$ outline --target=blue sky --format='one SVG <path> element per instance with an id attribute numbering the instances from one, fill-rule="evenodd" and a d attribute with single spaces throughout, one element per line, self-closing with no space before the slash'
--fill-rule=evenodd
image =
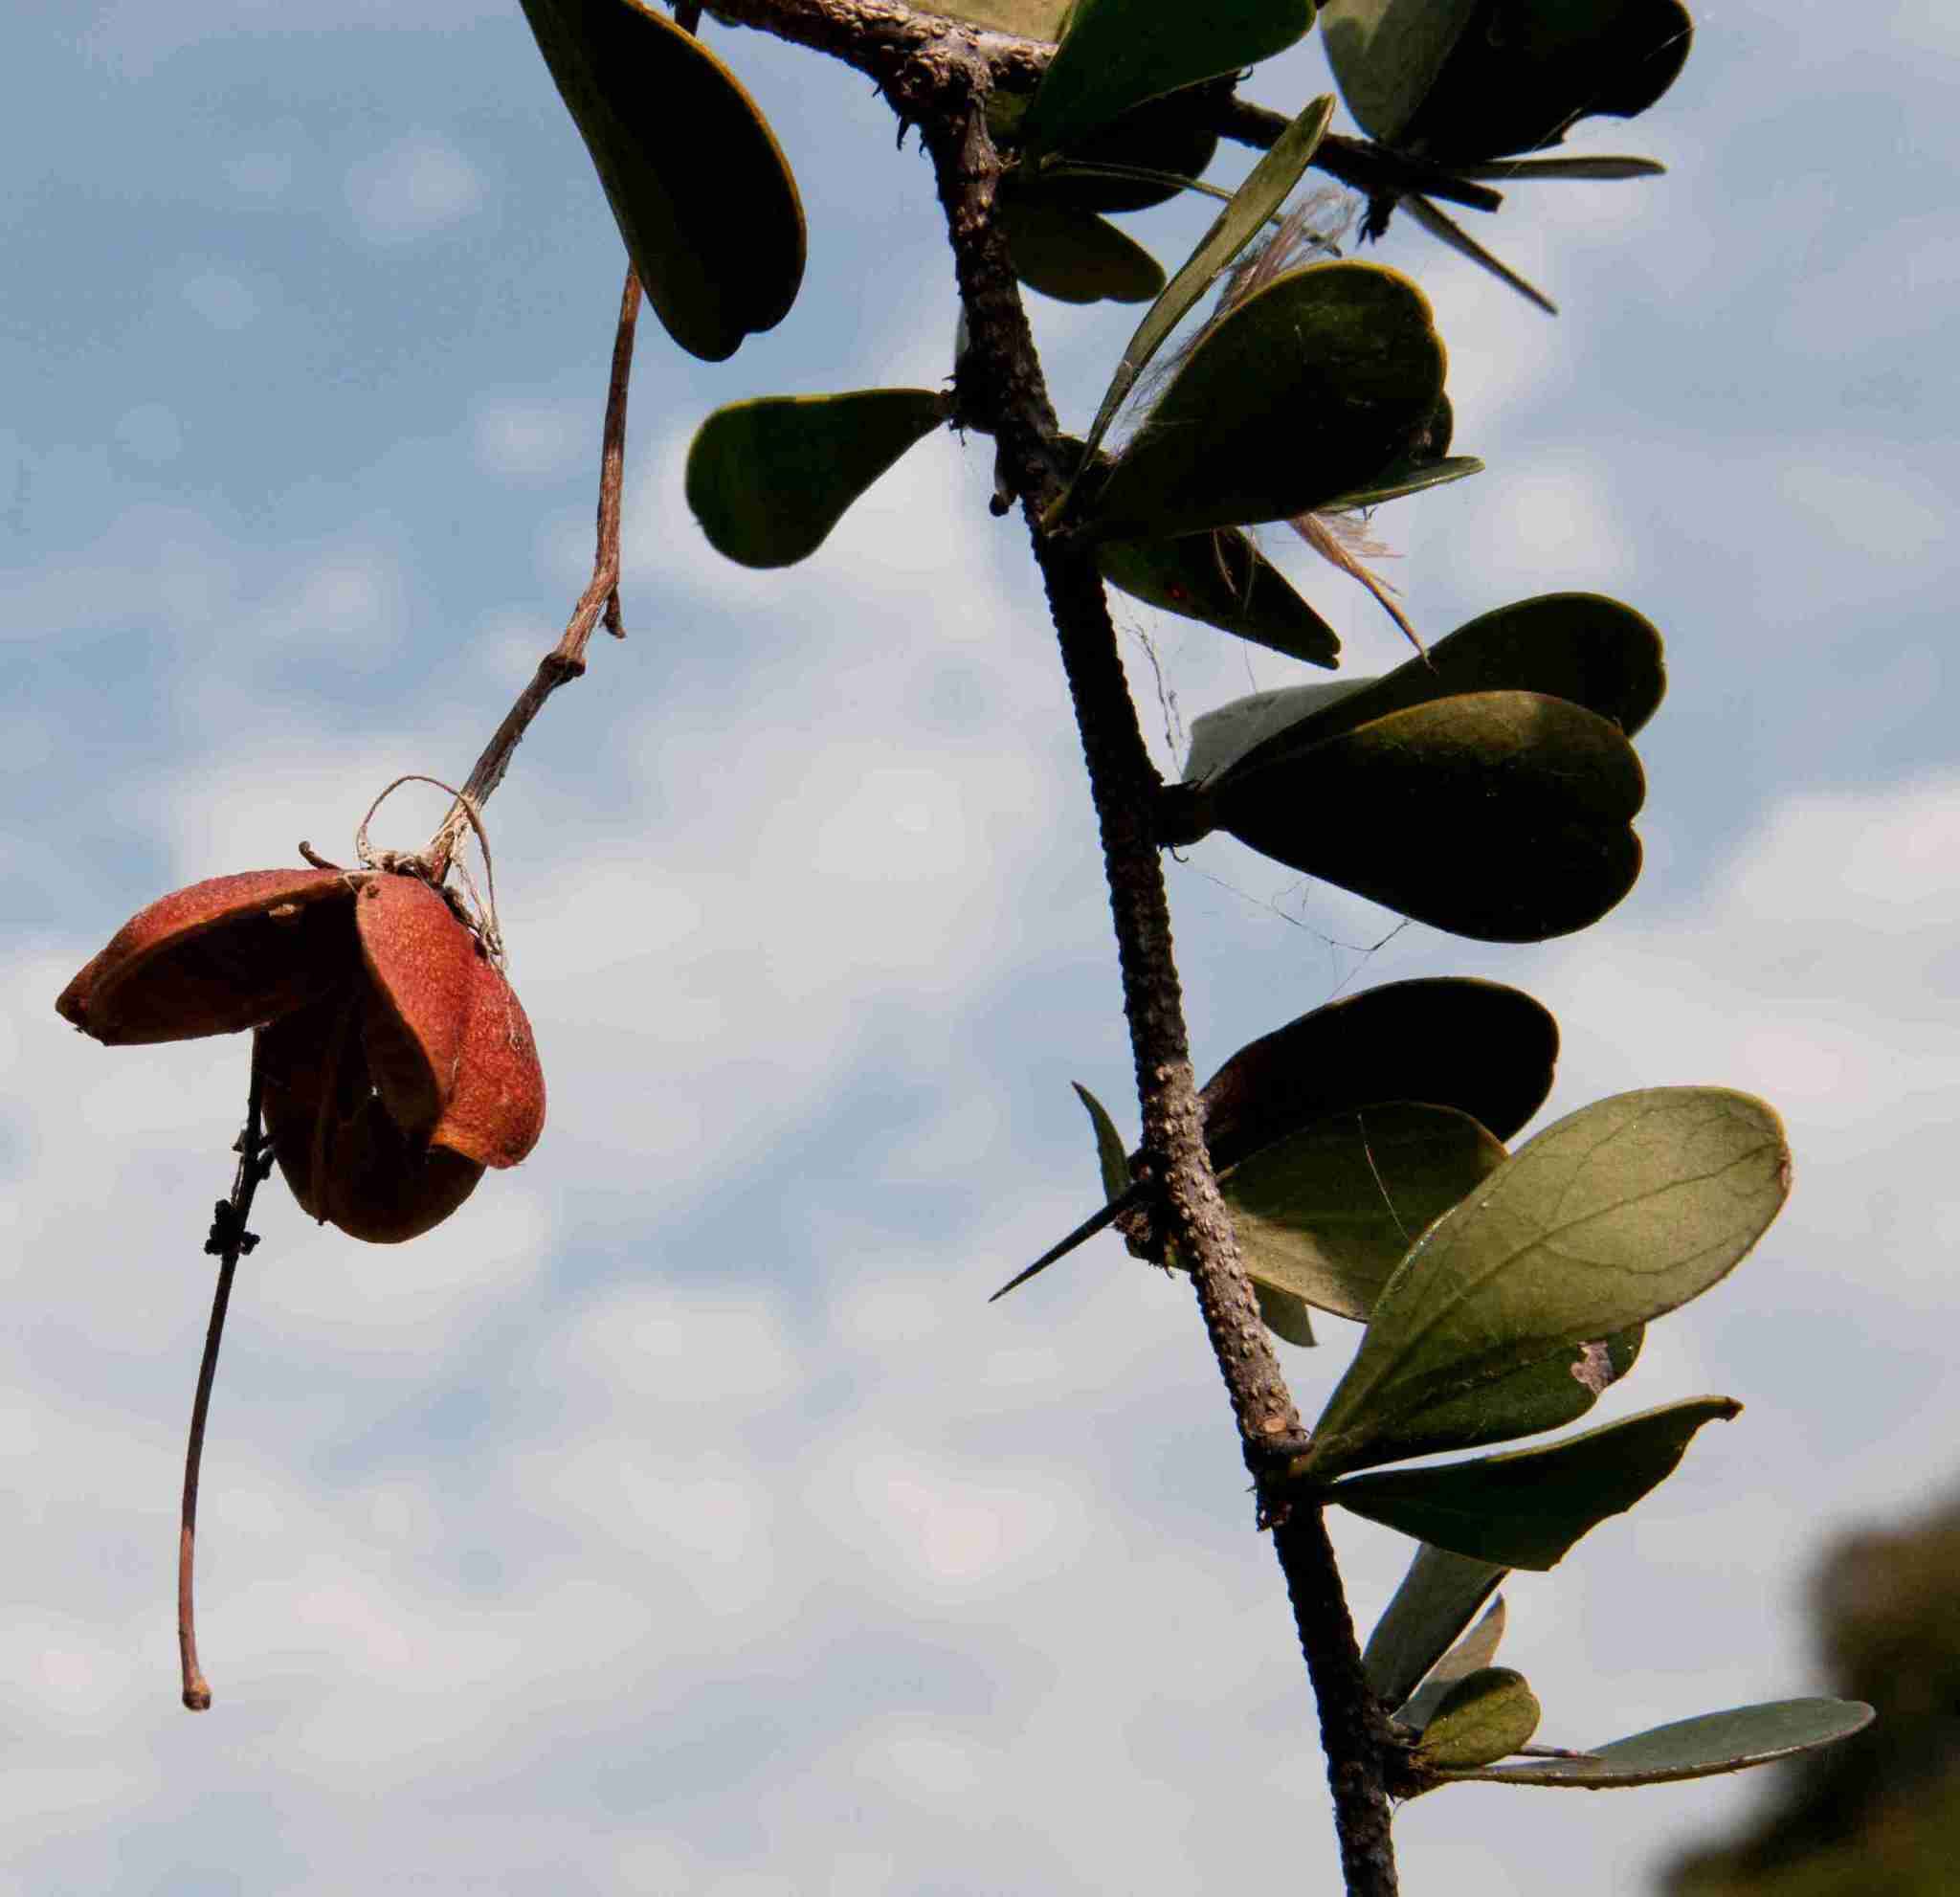
<path id="1" fill-rule="evenodd" d="M 355 1878 L 418 1892 L 1195 1891 L 1284 1857 L 1313 1889 L 1335 1877 L 1310 1703 L 1189 1295 L 1102 1242 L 998 1308 L 984 1294 L 1094 1202 L 1094 1162 L 1070 1079 L 1122 1103 L 1128 1068 L 1094 837 L 1058 670 L 1017 524 L 989 518 L 987 444 L 924 443 L 796 570 L 755 575 L 720 561 L 687 516 L 679 465 L 698 418 L 740 395 L 941 381 L 955 316 L 926 167 L 860 78 L 750 33 L 709 28 L 772 120 L 810 209 L 811 272 L 791 318 L 719 367 L 692 362 L 647 324 L 633 393 L 624 643 L 548 705 L 490 810 L 505 933 L 552 1089 L 544 1145 L 423 1241 L 373 1249 L 313 1228 L 274 1186 L 232 1318 L 207 1464 L 200 1609 L 217 1707 L 196 1721 L 176 1707 L 171 1600 L 177 1462 L 210 1283 L 199 1246 L 241 1108 L 243 1042 L 105 1052 L 55 1018 L 52 996 L 128 912 L 197 877 L 345 851 L 371 795 L 405 770 L 457 779 L 557 629 L 589 567 L 592 465 L 621 257 L 601 195 L 514 4 L 121 5 L 32 11 L 13 31 L 0 465 L 7 1219 L 12 1310 L 0 1442 L 16 1512 L 0 1640 L 4 1893 L 340 1892 Z M 1554 324 L 1398 226 L 1379 254 L 1424 283 L 1449 347 L 1459 442 L 1488 473 L 1379 515 L 1411 615 L 1432 636 L 1503 600 L 1576 586 L 1627 598 L 1669 637 L 1670 696 L 1645 735 L 1647 874 L 1606 923 L 1568 942 L 1502 950 L 1405 928 L 1218 840 L 1171 872 L 1199 1066 L 1349 984 L 1488 972 L 1538 993 L 1566 1031 L 1554 1114 L 1624 1087 L 1710 1081 L 1761 1092 L 1790 1120 L 1799 1182 L 1787 1215 L 1732 1280 L 1658 1329 L 1606 1415 L 1717 1389 L 1748 1404 L 1651 1503 L 1512 1589 L 1506 1652 L 1547 1703 L 1546 1739 L 1581 1743 L 1814 1684 L 1799 1587 L 1824 1538 L 1949 1484 L 1960 774 L 1947 649 L 1954 581 L 1955 20 L 1913 0 L 1853 18 L 1815 4 L 1710 6 L 1682 81 L 1647 120 L 1585 127 L 1573 148 L 1659 155 L 1665 180 L 1516 188 L 1488 239 L 1565 306 Z M 1744 1780 L 1596 1799 L 1471 1788 L 1417 1802 L 1399 1825 L 1411 1890 L 1621 1892 L 1750 1797 Z M 1155 732 L 1149 641 L 1182 719 L 1300 668 L 1125 603 L 1126 657 Z M 1087 419 L 1134 315 L 1035 307 L 1065 420 Z M 1276 542 L 1367 672 L 1400 661 L 1394 629 Z M 1407 1544 L 1339 1528 L 1364 1626 L 1394 1584 Z M 1310 43 L 1247 88 L 1290 110 L 1325 85 Z M 428 791 L 391 804 L 376 841 L 418 843 L 440 804 Z M 1173 262 L 1205 215 L 1171 208 L 1130 226 Z M 1311 1411 L 1352 1335 L 1287 1362 Z"/>

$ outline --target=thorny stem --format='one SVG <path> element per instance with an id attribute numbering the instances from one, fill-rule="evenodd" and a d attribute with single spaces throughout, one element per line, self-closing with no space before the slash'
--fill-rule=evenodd
<path id="1" fill-rule="evenodd" d="M 584 674 L 586 648 L 602 616 L 610 634 L 624 638 L 618 591 L 627 400 L 641 288 L 635 272 L 629 262 L 623 289 L 612 360 L 603 434 L 593 570 L 559 641 L 545 658 L 474 766 L 458 798 L 421 857 L 430 881 L 442 882 L 457 846 L 471 823 L 471 818 L 501 783 L 520 741 L 552 691 Z"/>
<path id="2" fill-rule="evenodd" d="M 956 368 L 957 415 L 969 425 L 992 432 L 1000 448 L 997 479 L 1021 500 L 1060 643 L 1101 833 L 1143 1117 L 1145 1163 L 1161 1186 L 1169 1239 L 1188 1266 L 1256 1484 L 1303 1433 L 1263 1324 L 1209 1161 L 1191 1060 L 1152 811 L 1163 785 L 1145 747 L 1097 567 L 1086 549 L 1042 530 L 1040 516 L 1060 492 L 1066 470 L 1051 403 L 992 206 L 1001 167 L 985 126 L 986 65 L 964 35 L 951 34 L 907 58 L 883 81 L 895 106 L 923 131 L 947 218 L 970 346 Z M 1349 1897 L 1396 1897 L 1386 1774 L 1390 1761 L 1385 1722 L 1366 1685 L 1352 1624 L 1319 1509 L 1297 1504 L 1269 1514 L 1320 1714 Z"/>
<path id="3" fill-rule="evenodd" d="M 245 1229 L 258 1183 L 269 1173 L 272 1161 L 262 1130 L 263 1069 L 260 1036 L 255 1032 L 246 1124 L 235 1145 L 239 1157 L 230 1198 L 218 1203 L 204 1251 L 219 1258 L 220 1263 L 195 1392 L 187 1446 L 181 1507 L 178 1591 L 178 1627 L 183 1705 L 193 1712 L 210 1708 L 212 1695 L 197 1658 L 193 1591 L 195 1529 L 203 1447 L 217 1359 L 237 1261 L 256 1247 L 258 1238 Z"/>
<path id="4" fill-rule="evenodd" d="M 835 57 L 884 83 L 907 58 L 952 45 L 984 63 L 988 82 L 1024 93 L 1037 85 L 1055 50 L 1048 42 L 964 25 L 890 0 L 716 0 L 714 14 L 726 23 L 754 28 Z M 1497 210 L 1503 193 L 1430 163 L 1360 139 L 1328 134 L 1311 161 L 1313 167 L 1371 198 L 1392 198 L 1413 190 L 1483 211 Z M 1225 96 L 1217 106 L 1216 130 L 1235 143 L 1268 148 L 1288 123 L 1287 116 Z"/>

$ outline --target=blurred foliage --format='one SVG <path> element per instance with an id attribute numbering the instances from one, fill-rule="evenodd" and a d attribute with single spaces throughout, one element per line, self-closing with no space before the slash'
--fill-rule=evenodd
<path id="1" fill-rule="evenodd" d="M 1682 1858 L 1660 1886 L 1667 1897 L 1947 1897 L 1960 1885 L 1960 1620 L 1954 1610 L 1955 1576 L 1960 1574 L 1960 1491 L 1920 1521 L 1891 1531 L 1866 1530 L 1844 1537 L 1827 1555 L 1811 1586 L 1822 1659 L 1835 1690 L 1872 1703 L 1880 1714 L 1874 1726 L 1845 1743 L 1808 1755 L 1782 1774 L 1782 1793 L 1731 1841 Z"/>

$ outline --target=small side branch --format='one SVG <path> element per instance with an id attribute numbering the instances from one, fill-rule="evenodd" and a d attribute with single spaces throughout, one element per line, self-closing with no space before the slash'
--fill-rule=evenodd
<path id="1" fill-rule="evenodd" d="M 588 643 L 602 619 L 614 637 L 624 637 L 618 595 L 627 404 L 641 286 L 630 263 L 623 289 L 611 368 L 603 435 L 592 575 L 556 645 L 540 662 L 532 678 L 479 758 L 454 805 L 422 856 L 431 882 L 442 882 L 455 851 L 480 808 L 502 780 L 515 750 L 546 699 L 559 687 L 584 674 Z"/>

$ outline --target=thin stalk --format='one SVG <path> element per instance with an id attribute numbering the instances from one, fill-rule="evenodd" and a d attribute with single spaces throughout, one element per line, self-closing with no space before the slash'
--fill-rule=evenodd
<path id="1" fill-rule="evenodd" d="M 198 1659 L 195 1632 L 194 1583 L 195 1529 L 203 1448 L 217 1360 L 238 1259 L 255 1248 L 258 1238 L 245 1229 L 258 1184 L 272 1166 L 262 1129 L 263 1073 L 260 1034 L 255 1032 L 246 1124 L 235 1146 L 239 1156 L 230 1198 L 219 1202 L 204 1250 L 220 1261 L 188 1436 L 181 1506 L 178 1586 L 178 1632 L 183 1705 L 193 1712 L 208 1709 L 213 1698 Z"/>

